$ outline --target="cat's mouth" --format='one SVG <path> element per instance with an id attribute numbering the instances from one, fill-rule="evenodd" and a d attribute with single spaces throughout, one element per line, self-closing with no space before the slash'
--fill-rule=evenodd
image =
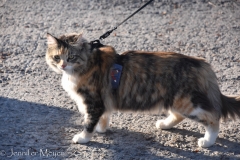
<path id="1" fill-rule="evenodd" d="M 58 66 L 59 69 L 63 72 L 72 72 L 72 66 Z"/>

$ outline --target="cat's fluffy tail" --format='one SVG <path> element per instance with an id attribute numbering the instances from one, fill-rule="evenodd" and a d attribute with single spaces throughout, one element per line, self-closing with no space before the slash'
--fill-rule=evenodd
<path id="1" fill-rule="evenodd" d="M 221 95 L 222 105 L 222 117 L 225 119 L 229 117 L 233 118 L 234 120 L 237 116 L 238 117 L 240 118 L 240 96 L 231 97 L 227 96 Z"/>

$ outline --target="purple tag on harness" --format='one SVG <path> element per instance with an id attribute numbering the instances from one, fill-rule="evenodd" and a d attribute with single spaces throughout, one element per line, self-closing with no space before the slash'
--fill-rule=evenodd
<path id="1" fill-rule="evenodd" d="M 111 81 L 112 87 L 113 89 L 117 89 L 119 87 L 120 81 L 122 70 L 122 66 L 118 64 L 114 64 L 111 70 Z"/>

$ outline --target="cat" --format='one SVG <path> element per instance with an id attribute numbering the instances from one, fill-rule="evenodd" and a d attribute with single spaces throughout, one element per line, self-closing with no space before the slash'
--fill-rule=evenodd
<path id="1" fill-rule="evenodd" d="M 218 85 L 216 76 L 210 65 L 203 58 L 192 57 L 177 53 L 167 52 L 158 52 L 128 51 L 118 55 L 113 47 L 105 45 L 95 48 L 80 34 L 71 34 L 62 36 L 57 38 L 48 33 L 47 38 L 48 48 L 46 54 L 46 63 L 56 72 L 62 74 L 62 85 L 64 89 L 77 104 L 79 111 L 84 114 L 84 129 L 80 134 L 76 134 L 72 139 L 74 143 L 85 143 L 89 142 L 95 130 L 100 133 L 104 133 L 108 127 L 111 113 L 116 110 L 123 111 L 131 111 L 135 112 L 152 111 L 158 113 L 163 110 L 168 111 L 170 115 L 164 120 L 157 120 L 156 127 L 160 129 L 169 129 L 181 122 L 185 117 L 201 123 L 205 126 L 205 135 L 197 141 L 200 147 L 209 147 L 214 144 L 219 132 L 219 119 L 231 117 L 231 118 L 240 117 L 240 96 L 230 97 L 225 96 L 221 93 Z M 112 78 L 112 68 L 114 64 L 122 65 L 122 71 L 119 86 L 114 89 L 111 84 Z"/>

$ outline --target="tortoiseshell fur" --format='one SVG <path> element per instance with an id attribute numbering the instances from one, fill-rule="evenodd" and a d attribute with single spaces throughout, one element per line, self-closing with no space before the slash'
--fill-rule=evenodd
<path id="1" fill-rule="evenodd" d="M 67 35 L 56 38 L 48 34 L 48 49 L 46 55 L 46 60 L 49 66 L 55 71 L 62 74 L 62 86 L 76 102 L 80 111 L 85 115 L 85 127 L 82 133 L 75 135 L 73 139 L 74 143 L 87 143 L 93 135 L 95 129 L 99 132 L 105 132 L 109 124 L 109 118 L 112 112 L 116 110 L 125 111 L 152 111 L 156 113 L 160 111 L 165 110 L 169 112 L 169 116 L 164 120 L 158 120 L 156 124 L 156 128 L 168 129 L 182 121 L 185 117 L 200 122 L 205 126 L 206 132 L 204 137 L 199 139 L 198 144 L 201 147 L 208 147 L 214 144 L 219 131 L 219 122 L 220 118 L 240 116 L 240 97 L 229 97 L 222 95 L 219 89 L 216 76 L 211 67 L 204 59 L 186 56 L 178 53 L 162 52 L 127 51 L 119 56 L 112 46 L 104 46 L 100 48 L 91 49 L 90 45 L 82 36 L 77 34 Z M 114 90 L 111 85 L 111 68 L 115 62 L 123 67 L 119 88 Z"/>

